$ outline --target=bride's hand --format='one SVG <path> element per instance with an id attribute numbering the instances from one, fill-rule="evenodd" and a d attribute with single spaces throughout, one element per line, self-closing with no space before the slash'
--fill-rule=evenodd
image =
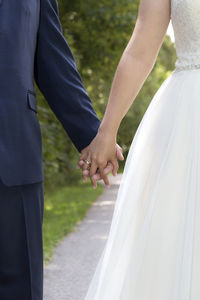
<path id="1" fill-rule="evenodd" d="M 107 174 L 112 171 L 113 175 L 116 175 L 119 167 L 118 165 L 117 158 L 123 160 L 124 158 L 122 152 L 122 150 L 120 146 L 116 144 L 116 136 L 112 135 L 105 131 L 99 130 L 96 136 L 89 146 L 82 150 L 82 154 L 81 154 L 78 166 L 83 169 L 83 179 L 87 179 L 86 178 L 88 174 L 95 188 L 96 184 L 96 180 L 103 179 L 106 185 L 109 185 L 109 181 L 107 177 Z M 88 165 L 88 163 L 91 170 L 87 171 Z"/>
<path id="2" fill-rule="evenodd" d="M 104 175 L 105 175 L 104 179 L 104 183 L 108 186 L 110 185 L 109 180 L 107 175 L 113 171 L 113 165 L 109 162 L 104 170 Z M 86 181 L 88 176 L 89 176 L 89 171 L 86 169 L 84 169 L 85 162 L 82 160 L 80 160 L 78 166 L 78 168 L 82 168 L 83 169 L 82 173 L 83 177 L 83 180 Z M 102 179 L 100 175 L 99 170 L 97 173 L 90 178 L 92 184 L 95 189 L 97 186 L 97 181 L 101 180 Z M 122 148 L 117 144 L 116 143 L 117 156 L 118 160 L 124 160 Z"/>

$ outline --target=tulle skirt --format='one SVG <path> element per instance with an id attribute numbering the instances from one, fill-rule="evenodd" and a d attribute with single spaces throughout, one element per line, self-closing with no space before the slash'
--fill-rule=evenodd
<path id="1" fill-rule="evenodd" d="M 200 69 L 193 70 L 173 71 L 162 84 L 154 96 L 141 121 L 133 140 L 126 163 L 115 206 L 108 239 L 88 289 L 85 300 L 200 300 L 200 294 Z"/>

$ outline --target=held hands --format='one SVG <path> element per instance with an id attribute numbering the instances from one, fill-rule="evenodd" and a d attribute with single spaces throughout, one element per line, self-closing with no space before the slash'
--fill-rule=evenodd
<path id="1" fill-rule="evenodd" d="M 106 185 L 110 186 L 109 180 L 107 176 L 111 171 L 114 177 L 117 173 L 119 167 L 117 159 L 124 160 L 122 152 L 122 148 L 116 143 L 116 138 L 110 134 L 102 131 L 99 131 L 96 136 L 90 144 L 90 145 L 85 148 L 81 151 L 81 155 L 77 167 L 82 169 L 83 181 L 86 181 L 88 176 L 89 176 L 92 184 L 95 189 L 97 185 L 96 182 L 101 179 L 103 179 Z"/>

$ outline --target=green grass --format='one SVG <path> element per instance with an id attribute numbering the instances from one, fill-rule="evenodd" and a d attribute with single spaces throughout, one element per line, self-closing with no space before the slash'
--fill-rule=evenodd
<path id="1" fill-rule="evenodd" d="M 51 259 L 53 251 L 63 237 L 74 229 L 75 225 L 79 222 L 84 218 L 86 214 L 88 209 L 94 201 L 103 191 L 103 187 L 99 185 L 96 190 L 92 188 L 90 183 L 81 183 L 76 186 L 70 186 L 59 188 L 52 192 L 51 193 L 45 192 L 45 202 L 44 221 L 43 228 L 44 250 L 44 262 L 46 263 Z"/>

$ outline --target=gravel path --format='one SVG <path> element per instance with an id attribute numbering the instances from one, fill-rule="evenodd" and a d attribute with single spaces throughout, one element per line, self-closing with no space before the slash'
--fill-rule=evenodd
<path id="1" fill-rule="evenodd" d="M 108 190 L 106 187 L 104 192 L 90 208 L 86 217 L 78 226 L 77 224 L 75 231 L 66 236 L 55 250 L 53 259 L 44 269 L 44 300 L 83 300 L 96 266 L 104 247 L 109 231 L 115 202 L 121 178 L 121 174 L 111 178 L 112 185 Z"/>

